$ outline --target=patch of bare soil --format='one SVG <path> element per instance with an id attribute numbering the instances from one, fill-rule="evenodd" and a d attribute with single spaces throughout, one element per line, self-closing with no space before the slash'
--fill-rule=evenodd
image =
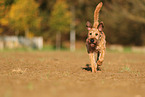
<path id="1" fill-rule="evenodd" d="M 106 53 L 105 60 L 102 67 L 103 69 L 101 72 L 93 73 L 90 70 L 89 64 L 90 64 L 88 56 L 86 52 L 70 52 L 66 51 L 60 52 L 55 52 L 1 52 L 0 55 L 0 97 L 145 97 L 145 54 L 131 53 Z"/>

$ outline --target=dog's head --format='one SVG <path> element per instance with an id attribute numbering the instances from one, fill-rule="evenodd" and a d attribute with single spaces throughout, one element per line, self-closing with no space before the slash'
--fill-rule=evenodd
<path id="1" fill-rule="evenodd" d="M 96 27 L 92 27 L 92 25 L 89 21 L 88 23 L 87 21 L 86 26 L 88 30 L 88 36 L 87 41 L 90 45 L 91 47 L 95 47 L 99 44 L 102 33 L 102 30 L 104 26 L 103 22 L 100 22 L 98 26 Z"/>

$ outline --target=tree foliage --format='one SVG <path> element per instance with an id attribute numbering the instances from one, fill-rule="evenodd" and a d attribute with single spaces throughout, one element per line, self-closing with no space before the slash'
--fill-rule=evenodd
<path id="1" fill-rule="evenodd" d="M 5 21 L 6 20 L 8 21 L 8 25 L 12 27 L 14 29 L 19 30 L 23 32 L 27 30 L 27 29 L 40 28 L 40 24 L 41 18 L 39 16 L 38 6 L 39 7 L 37 3 L 33 0 L 17 0 L 11 7 L 10 11 L 9 12 L 5 17 Z M 30 5 L 31 3 L 31 7 Z"/>
<path id="2" fill-rule="evenodd" d="M 0 17 L 1 19 L 4 15 L 4 8 L 5 8 L 4 4 L 4 0 L 1 0 L 0 3 Z"/>
<path id="3" fill-rule="evenodd" d="M 50 29 L 56 32 L 57 33 L 58 32 L 65 33 L 69 31 L 70 27 L 70 18 L 71 14 L 69 10 L 68 11 L 68 6 L 65 0 L 57 0 L 55 4 L 51 13 L 49 23 Z"/>
<path id="4" fill-rule="evenodd" d="M 127 1 L 121 0 L 111 0 L 111 2 L 106 2 L 103 11 L 102 20 L 104 20 L 106 27 L 105 31 L 107 35 L 107 38 L 108 42 L 113 43 L 117 43 L 125 45 L 141 45 L 145 44 L 145 39 L 142 37 L 145 36 L 144 29 L 145 31 L 144 25 L 145 27 L 145 0 L 125 0 Z"/>
<path id="5" fill-rule="evenodd" d="M 133 45 L 145 45 L 145 32 L 144 34 L 145 28 L 145 0 L 90 0 L 37 0 L 0 0 L 0 26 L 2 28 L 11 29 L 7 31 L 16 30 L 14 31 L 19 30 L 19 32 L 24 33 L 24 30 L 28 29 L 33 32 L 35 33 L 39 31 L 39 35 L 43 35 L 44 39 L 49 41 L 55 39 L 55 35 L 59 32 L 61 32 L 62 36 L 66 36 L 62 38 L 65 39 L 69 39 L 70 25 L 71 12 L 69 10 L 73 5 L 75 8 L 75 19 L 74 19 L 76 35 L 77 40 L 84 40 L 85 42 L 85 37 L 87 37 L 87 31 L 85 28 L 86 21 L 91 21 L 89 22 L 93 23 L 93 14 L 96 6 L 99 2 L 103 2 L 103 7 L 100 12 L 100 21 L 103 21 L 105 26 L 104 31 L 106 35 L 108 44 L 112 44 Z M 1 25 L 6 25 L 4 26 L 6 27 L 2 26 Z"/>
<path id="6" fill-rule="evenodd" d="M 63 34 L 69 32 L 71 19 L 71 14 L 69 10 L 68 11 L 68 6 L 65 0 L 57 0 L 54 6 L 50 15 L 49 26 L 51 30 L 52 32 L 53 30 L 53 34 L 51 34 L 51 36 L 54 35 L 56 35 L 56 46 L 59 50 L 60 49 L 61 43 L 61 34 Z"/>

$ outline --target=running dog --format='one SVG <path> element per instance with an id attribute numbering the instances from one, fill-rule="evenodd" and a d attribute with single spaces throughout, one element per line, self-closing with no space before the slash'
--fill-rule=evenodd
<path id="1" fill-rule="evenodd" d="M 105 52 L 106 48 L 106 44 L 105 35 L 103 31 L 104 26 L 103 22 L 98 23 L 100 22 L 98 22 L 99 16 L 99 12 L 103 4 L 101 1 L 97 6 L 94 12 L 94 23 L 92 27 L 92 25 L 89 21 L 88 23 L 87 21 L 86 26 L 88 30 L 88 39 L 87 37 L 86 42 L 87 52 L 88 52 L 91 64 L 92 72 L 97 72 L 97 70 L 101 70 L 101 67 L 100 67 L 102 64 L 104 60 Z"/>

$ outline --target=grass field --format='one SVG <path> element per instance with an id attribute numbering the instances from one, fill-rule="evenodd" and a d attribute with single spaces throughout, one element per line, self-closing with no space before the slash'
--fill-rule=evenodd
<path id="1" fill-rule="evenodd" d="M 11 51 L 5 52 L 0 52 L 0 97 L 145 97 L 145 54 L 139 53 L 128 53 L 108 52 L 106 53 L 105 60 L 102 67 L 103 69 L 101 72 L 93 73 L 88 69 L 88 65 L 90 64 L 88 56 L 86 51 L 78 51 L 74 52 L 64 51 L 23 51 L 15 52 Z"/>

